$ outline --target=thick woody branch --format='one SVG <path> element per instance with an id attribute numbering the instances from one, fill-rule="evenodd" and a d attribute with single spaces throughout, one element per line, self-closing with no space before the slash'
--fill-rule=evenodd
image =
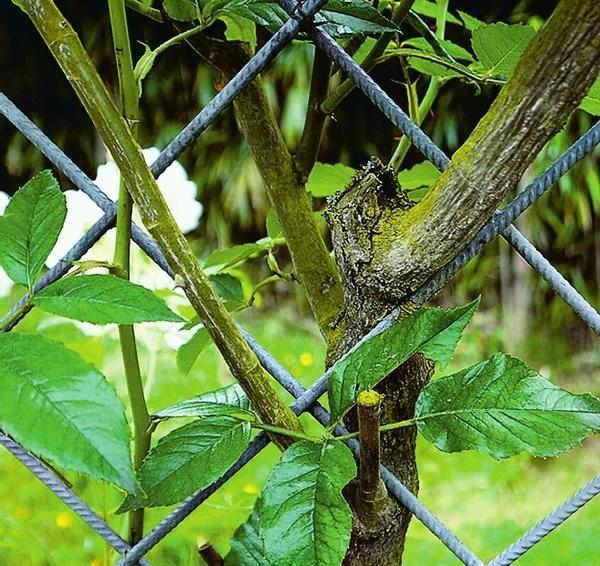
<path id="1" fill-rule="evenodd" d="M 143 223 L 155 239 L 184 290 L 191 304 L 206 327 L 233 374 L 247 394 L 263 421 L 281 428 L 300 430 L 298 419 L 281 400 L 271 385 L 269 377 L 246 342 L 215 292 L 171 214 L 152 174 L 145 162 L 139 146 L 132 136 L 128 126 L 112 100 L 75 32 L 51 0 L 21 0 L 19 4 L 35 25 L 78 96 L 120 169 L 128 189 L 139 209 Z M 289 437 L 275 436 L 274 441 L 282 448 L 293 442 Z"/>
<path id="2" fill-rule="evenodd" d="M 383 215 L 370 244 L 374 251 L 374 257 L 363 276 L 375 293 L 384 291 L 398 300 L 404 297 L 450 260 L 488 220 L 507 194 L 514 188 L 525 171 L 542 148 L 560 129 L 584 96 L 600 70 L 600 4 L 595 0 L 562 0 L 546 24 L 532 40 L 509 81 L 463 146 L 455 153 L 449 166 L 420 203 L 402 215 Z"/>
<path id="3" fill-rule="evenodd" d="M 310 200 L 295 168 L 293 159 L 284 140 L 266 95 L 261 77 L 256 77 L 234 100 L 234 109 L 238 125 L 248 144 L 280 223 L 292 258 L 297 279 L 303 287 L 315 318 L 327 343 L 335 341 L 342 331 L 340 324 L 343 312 L 343 293 L 339 272 L 325 245 L 315 221 Z M 188 40 L 201 55 L 222 72 L 227 79 L 231 79 L 251 57 L 246 44 L 238 42 L 224 42 L 200 36 Z"/>

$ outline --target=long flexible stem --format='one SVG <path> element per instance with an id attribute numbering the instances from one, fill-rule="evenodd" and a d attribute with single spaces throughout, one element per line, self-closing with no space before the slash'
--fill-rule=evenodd
<path id="1" fill-rule="evenodd" d="M 207 328 L 234 376 L 246 393 L 263 421 L 289 429 L 300 429 L 301 425 L 296 417 L 279 397 L 270 382 L 269 377 L 244 339 L 220 299 L 215 292 L 173 217 L 148 166 L 124 119 L 120 114 L 78 37 L 52 0 L 19 0 L 19 5 L 33 22 L 83 104 L 103 140 L 109 148 L 139 209 L 143 223 L 156 241 L 196 312 Z M 289 438 L 274 436 L 275 443 L 282 448 L 290 444 Z"/>
<path id="2" fill-rule="evenodd" d="M 150 447 L 151 433 L 149 432 L 150 418 L 145 400 L 134 329 L 133 325 L 119 325 L 120 344 L 134 427 L 134 468 L 138 471 Z M 129 125 L 133 137 L 136 137 L 139 112 L 139 90 L 134 76 L 128 29 L 125 11 L 124 0 L 108 0 L 109 11 L 119 80 L 121 102 L 123 115 Z M 116 240 L 114 256 L 114 264 L 120 268 L 125 278 L 129 277 L 130 261 L 131 221 L 132 217 L 133 201 L 122 177 L 119 188 L 119 197 L 117 205 Z M 129 543 L 134 545 L 143 537 L 144 517 L 144 508 L 129 512 Z"/>

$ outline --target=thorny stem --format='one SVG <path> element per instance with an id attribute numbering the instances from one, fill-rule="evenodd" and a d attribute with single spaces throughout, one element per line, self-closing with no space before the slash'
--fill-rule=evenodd
<path id="1" fill-rule="evenodd" d="M 133 325 L 119 325 L 118 329 L 124 370 L 132 415 L 134 431 L 133 441 L 134 447 L 133 451 L 134 469 L 138 471 L 150 448 L 151 436 L 149 432 L 150 418 L 145 399 L 135 336 Z M 124 0 L 108 0 L 109 12 L 114 45 L 123 115 L 130 127 L 131 134 L 135 139 L 139 114 L 139 90 L 135 79 L 125 9 Z M 130 261 L 131 226 L 133 201 L 121 176 L 119 187 L 119 198 L 117 204 L 116 237 L 114 263 L 120 269 L 122 278 L 129 279 Z M 144 526 L 144 509 L 140 508 L 129 512 L 129 542 L 133 545 L 143 538 Z"/>

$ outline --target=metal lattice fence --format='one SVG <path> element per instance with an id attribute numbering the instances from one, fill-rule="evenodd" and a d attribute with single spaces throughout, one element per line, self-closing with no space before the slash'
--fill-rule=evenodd
<path id="1" fill-rule="evenodd" d="M 227 108 L 244 87 L 250 83 L 301 30 L 316 44 L 411 141 L 440 171 L 447 167 L 449 159 L 407 115 L 327 33 L 312 23 L 312 18 L 324 4 L 325 0 L 310 0 L 298 5 L 294 0 L 277 0 L 291 17 L 237 74 L 170 143 L 150 167 L 156 178 Z M 409 299 L 421 305 L 438 291 L 463 266 L 496 236 L 501 235 L 596 333 L 600 335 L 600 315 L 511 223 L 600 142 L 600 122 L 598 122 L 500 212 L 496 213 L 472 240 L 452 261 L 418 289 Z M 0 432 L 0 443 L 87 523 L 100 536 L 122 556 L 119 565 L 148 564 L 143 557 L 212 494 L 268 444 L 268 437 L 263 433 L 256 437 L 236 463 L 215 483 L 191 496 L 144 536 L 140 542 L 131 547 L 97 514 L 69 489 L 55 473 L 11 438 Z M 116 206 L 60 149 L 4 95 L 0 92 L 0 112 L 46 156 L 71 182 L 103 210 L 104 215 L 71 249 L 58 264 L 46 272 L 34 288 L 35 293 L 61 277 L 70 269 L 70 262 L 80 259 L 115 223 Z M 600 492 L 599 474 L 492 560 L 488 565 L 499 566 L 511 564 Z M 326 391 L 328 371 L 308 389 L 301 386 L 267 351 L 242 329 L 244 336 L 266 370 L 297 400 L 290 406 L 296 414 L 308 412 L 324 425 L 329 424 L 329 414 L 317 401 Z M 403 505 L 466 565 L 484 564 L 468 547 L 383 466 L 381 474 L 390 495 Z M 133 226 L 132 239 L 166 273 L 173 275 L 157 245 L 139 226 Z M 28 311 L 22 310 L 28 297 L 23 297 L 3 318 L 8 332 Z M 381 332 L 395 322 L 398 312 L 392 312 L 365 336 L 351 351 L 372 335 Z M 349 439 L 348 444 L 356 456 L 359 451 L 358 441 Z M 347 433 L 342 427 L 337 427 L 335 434 Z"/>

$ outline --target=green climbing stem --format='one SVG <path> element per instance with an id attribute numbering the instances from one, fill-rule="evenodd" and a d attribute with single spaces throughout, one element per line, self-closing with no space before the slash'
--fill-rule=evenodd
<path id="1" fill-rule="evenodd" d="M 220 299 L 216 294 L 169 210 L 154 177 L 145 162 L 139 146 L 131 134 L 129 126 L 115 105 L 78 37 L 52 0 L 21 0 L 19 4 L 33 22 L 83 104 L 101 137 L 111 153 L 140 212 L 142 221 L 157 243 L 194 309 L 206 327 L 234 376 L 245 391 L 262 420 L 266 423 L 286 429 L 300 430 L 301 426 L 297 418 L 278 396 L 271 384 L 270 378 L 242 336 Z M 273 435 L 273 440 L 283 449 L 293 441 L 288 437 Z"/>
<path id="2" fill-rule="evenodd" d="M 133 441 L 134 445 L 133 453 L 134 469 L 138 471 L 150 448 L 151 439 L 150 426 L 150 419 L 144 394 L 135 334 L 133 325 L 118 325 L 120 345 L 134 429 Z M 122 114 L 130 127 L 132 136 L 136 137 L 139 114 L 139 90 L 135 80 L 124 0 L 108 0 L 109 11 L 119 83 Z M 117 204 L 116 239 L 113 263 L 120 269 L 123 278 L 128 279 L 130 268 L 131 225 L 133 205 L 133 200 L 122 177 L 119 186 L 119 196 Z M 135 545 L 144 535 L 144 508 L 129 512 L 129 543 Z"/>

